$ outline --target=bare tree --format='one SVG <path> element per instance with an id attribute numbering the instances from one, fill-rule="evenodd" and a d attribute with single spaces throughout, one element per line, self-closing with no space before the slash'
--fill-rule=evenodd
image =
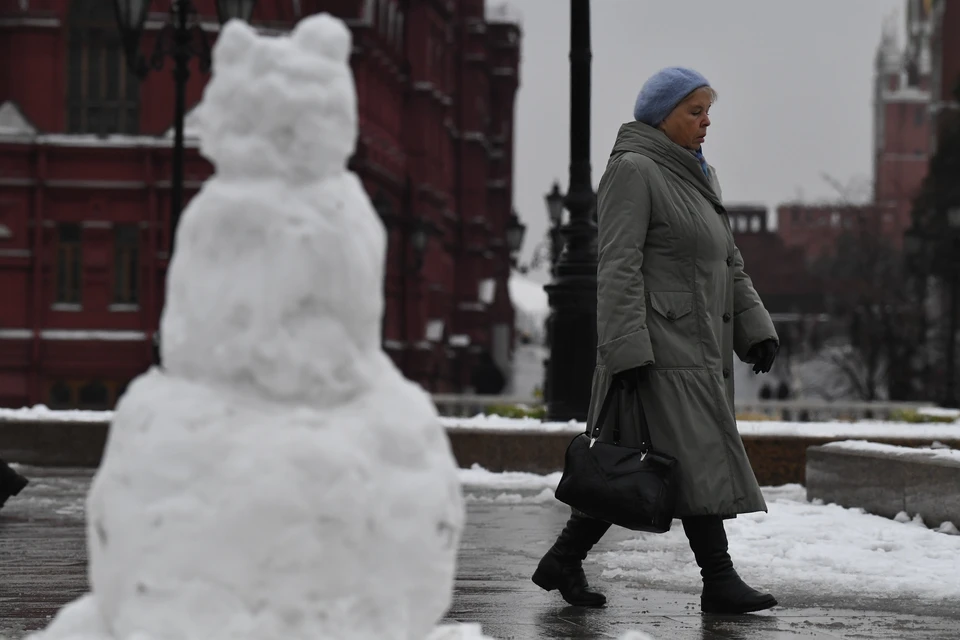
<path id="1" fill-rule="evenodd" d="M 915 398 L 920 391 L 915 354 L 918 334 L 923 327 L 923 312 L 905 269 L 902 254 L 883 232 L 883 206 L 871 204 L 862 206 L 845 206 L 842 213 L 844 231 L 839 238 L 834 251 L 814 265 L 814 270 L 823 277 L 827 287 L 828 310 L 840 339 L 828 342 L 820 352 L 820 360 L 825 366 L 814 388 L 821 396 L 830 399 L 851 395 L 867 402 L 880 399 L 905 400 Z"/>

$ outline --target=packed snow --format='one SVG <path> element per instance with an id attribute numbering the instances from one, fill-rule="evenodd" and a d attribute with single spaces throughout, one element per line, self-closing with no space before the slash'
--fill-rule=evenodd
<path id="1" fill-rule="evenodd" d="M 202 149 L 217 171 L 186 210 L 178 230 L 162 321 L 164 369 L 152 369 L 133 383 L 115 411 L 103 462 L 92 483 L 86 507 L 91 593 L 68 605 L 35 640 L 257 639 L 417 640 L 435 632 L 446 638 L 480 638 L 479 629 L 435 629 L 451 602 L 457 548 L 464 523 L 464 505 L 453 456 L 429 395 L 403 378 L 380 348 L 385 232 L 357 177 L 344 169 L 357 135 L 356 97 L 349 65 L 351 34 L 341 21 L 322 15 L 303 19 L 289 37 L 265 38 L 237 20 L 225 26 L 214 49 L 214 74 L 197 113 Z"/>
<path id="2" fill-rule="evenodd" d="M 32 407 L 12 408 L 0 408 L 0 422 L 54 422 L 60 423 L 75 422 L 102 423 L 111 421 L 114 416 L 114 411 L 72 410 L 60 410 L 50 409 L 44 405 L 36 405 Z"/>
<path id="3" fill-rule="evenodd" d="M 739 420 L 738 427 L 741 435 L 763 437 L 800 437 L 834 439 L 881 439 L 960 440 L 960 423 L 912 423 L 880 420 L 811 422 L 761 421 Z M 440 422 L 446 430 L 485 430 L 503 432 L 555 433 L 574 434 L 581 432 L 585 429 L 584 423 L 575 421 L 563 422 L 542 421 L 536 418 L 513 418 L 482 414 L 471 417 L 439 417 Z M 100 423 L 112 421 L 115 413 L 110 411 L 52 410 L 42 405 L 16 409 L 0 409 L 0 423 L 6 421 L 29 422 L 83 422 Z"/>
<path id="4" fill-rule="evenodd" d="M 930 529 L 919 519 L 903 515 L 901 522 L 834 505 L 807 501 L 804 487 L 798 485 L 762 488 L 770 512 L 741 515 L 726 522 L 731 554 L 739 571 L 749 581 L 777 593 L 801 595 L 817 598 L 872 596 L 885 598 L 960 599 L 960 536 L 952 523 L 943 523 Z M 698 569 L 691 560 L 689 545 L 678 521 L 668 534 L 635 534 L 613 551 L 590 554 L 586 562 L 600 566 L 603 577 L 635 581 L 651 587 L 683 591 L 699 581 Z M 504 504 L 537 504 L 547 508 L 568 509 L 556 499 L 544 500 L 543 490 L 553 491 L 560 474 L 541 475 L 513 473 L 497 474 L 475 467 L 459 471 L 467 500 L 489 499 Z M 488 496 L 505 490 L 493 499 Z"/>
<path id="5" fill-rule="evenodd" d="M 960 439 L 960 423 L 913 423 L 871 420 L 852 423 L 843 421 L 820 422 L 749 421 L 740 419 L 738 426 L 741 435 L 756 436 L 797 436 L 819 438 L 929 439 L 950 440 Z M 441 421 L 446 429 L 483 430 L 517 432 L 579 433 L 585 429 L 585 424 L 577 421 L 561 422 L 542 421 L 534 418 L 511 418 L 493 415 L 478 415 L 470 418 L 454 417 L 442 417 Z"/>
<path id="6" fill-rule="evenodd" d="M 857 440 L 845 440 L 825 444 L 825 448 L 853 451 L 879 453 L 889 456 L 893 456 L 917 459 L 926 459 L 934 461 L 950 461 L 960 464 L 960 450 L 941 447 L 928 447 L 914 448 Z"/>

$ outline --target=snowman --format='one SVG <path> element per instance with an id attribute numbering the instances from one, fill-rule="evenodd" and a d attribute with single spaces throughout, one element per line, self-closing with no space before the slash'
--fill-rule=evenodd
<path id="1" fill-rule="evenodd" d="M 66 607 L 35 640 L 422 640 L 426 638 L 482 638 L 477 626 L 435 628 L 451 601 L 456 553 L 465 518 L 454 458 L 429 396 L 403 378 L 380 348 L 385 232 L 356 176 L 344 169 L 357 137 L 356 95 L 349 66 L 351 35 L 340 21 L 323 14 L 303 20 L 288 37 L 259 37 L 250 26 L 233 21 L 223 29 L 214 51 L 214 75 L 198 108 L 202 151 L 217 171 L 189 205 L 179 227 L 162 320 L 164 370 L 154 368 L 134 381 L 117 408 L 105 454 L 86 501 L 90 593 Z"/>

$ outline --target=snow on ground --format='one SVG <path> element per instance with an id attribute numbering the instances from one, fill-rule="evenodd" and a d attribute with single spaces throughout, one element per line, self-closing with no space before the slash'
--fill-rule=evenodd
<path id="1" fill-rule="evenodd" d="M 881 439 L 909 439 L 951 440 L 960 439 L 960 423 L 916 423 L 870 420 L 855 422 L 837 421 L 819 422 L 752 421 L 742 420 L 737 423 L 741 435 L 768 437 L 797 436 L 816 438 Z M 449 430 L 483 430 L 513 432 L 538 432 L 575 434 L 584 431 L 585 424 L 575 421 L 563 422 L 548 422 L 533 418 L 510 418 L 493 415 L 478 415 L 473 417 L 440 417 L 441 426 Z M 54 411 L 42 405 L 28 408 L 12 409 L 0 409 L 0 423 L 6 421 L 102 422 L 113 420 L 114 411 Z M 950 415 L 946 409 L 943 415 Z"/>
<path id="2" fill-rule="evenodd" d="M 795 436 L 833 438 L 881 438 L 960 439 L 960 423 L 913 423 L 886 421 L 862 421 L 854 423 L 841 421 L 816 422 L 751 421 L 743 420 L 737 422 L 741 435 L 764 436 Z M 575 434 L 584 430 L 585 425 L 576 421 L 564 422 L 545 422 L 532 418 L 512 418 L 490 415 L 480 415 L 469 418 L 442 417 L 441 421 L 447 429 L 461 429 L 507 431 L 556 432 Z"/>
<path id="3" fill-rule="evenodd" d="M 446 429 L 459 429 L 507 431 L 560 432 L 568 432 L 572 434 L 584 431 L 584 424 L 575 421 L 563 422 L 546 422 L 533 418 L 510 418 L 493 415 L 478 415 L 470 418 L 452 417 L 441 417 L 441 421 Z"/>
<path id="4" fill-rule="evenodd" d="M 915 448 L 858 440 L 846 440 L 826 444 L 825 447 L 833 449 L 878 453 L 887 455 L 914 458 L 924 458 L 934 460 L 949 460 L 960 464 L 960 450 L 941 447 L 929 447 Z"/>
<path id="5" fill-rule="evenodd" d="M 953 525 L 939 526 L 940 533 L 907 516 L 905 523 L 865 513 L 861 510 L 808 502 L 802 485 L 763 488 L 770 513 L 745 514 L 726 522 L 731 553 L 738 570 L 748 581 L 778 593 L 802 594 L 821 598 L 871 596 L 891 598 L 960 599 L 960 535 L 943 535 L 957 530 Z M 678 521 L 668 533 L 660 535 L 637 533 L 614 551 L 589 555 L 587 560 L 600 566 L 604 577 L 638 581 L 665 590 L 686 590 L 699 580 L 698 569 L 691 560 L 689 546 Z M 545 500 L 542 493 L 555 487 L 560 475 L 538 476 L 534 474 L 495 474 L 476 467 L 459 471 L 468 500 L 486 497 L 503 490 L 496 502 L 532 504 L 564 508 L 557 500 Z"/>
<path id="6" fill-rule="evenodd" d="M 922 407 L 917 409 L 917 412 L 922 415 L 926 415 L 938 417 L 946 417 L 956 419 L 960 418 L 960 409 L 947 408 L 941 407 Z"/>
<path id="7" fill-rule="evenodd" d="M 0 408 L 0 423 L 6 421 L 29 422 L 88 422 L 97 423 L 113 420 L 114 411 L 61 410 L 50 409 L 44 405 L 36 405 L 32 407 L 12 408 Z"/>

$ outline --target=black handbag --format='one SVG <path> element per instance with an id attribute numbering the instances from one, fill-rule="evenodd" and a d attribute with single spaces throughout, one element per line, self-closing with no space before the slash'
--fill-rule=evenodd
<path id="1" fill-rule="evenodd" d="M 563 473 L 555 494 L 556 498 L 588 516 L 632 530 L 660 533 L 669 532 L 676 507 L 678 488 L 676 459 L 653 448 L 645 414 L 636 388 L 627 389 L 621 382 L 615 380 L 606 396 L 593 429 L 576 436 L 567 448 Z M 637 403 L 641 440 L 641 448 L 619 446 L 622 415 L 621 404 L 628 395 Z M 614 397 L 617 402 L 617 410 L 612 420 L 613 425 L 612 442 L 602 442 L 597 440 L 608 421 L 608 416 Z"/>

